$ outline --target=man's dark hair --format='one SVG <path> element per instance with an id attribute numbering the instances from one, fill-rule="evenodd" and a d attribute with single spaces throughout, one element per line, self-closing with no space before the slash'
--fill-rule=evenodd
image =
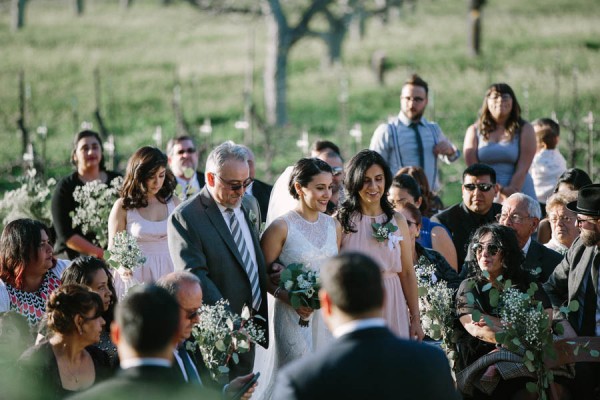
<path id="1" fill-rule="evenodd" d="M 418 74 L 413 74 L 404 82 L 403 87 L 407 85 L 410 85 L 422 87 L 425 91 L 426 94 L 428 94 L 428 86 L 427 82 L 422 79 Z"/>
<path id="2" fill-rule="evenodd" d="M 350 252 L 331 258 L 321 270 L 322 288 L 327 292 L 335 306 L 348 315 L 357 315 L 379 309 L 383 306 L 384 296 L 380 268 L 372 258 L 360 253 Z"/>
<path id="3" fill-rule="evenodd" d="M 323 140 L 319 139 L 314 142 L 311 148 L 311 151 L 319 153 L 323 152 L 328 149 L 336 153 L 337 156 L 341 158 L 341 154 L 339 146 L 332 142 L 327 140 Z"/>
<path id="4" fill-rule="evenodd" d="M 475 163 L 465 169 L 462 176 L 463 183 L 466 175 L 470 175 L 471 176 L 478 177 L 482 176 L 489 175 L 492 183 L 495 184 L 496 182 L 496 173 L 494 169 L 490 166 L 486 164 L 480 163 Z"/>
<path id="5" fill-rule="evenodd" d="M 151 356 L 165 349 L 177 334 L 179 322 L 179 306 L 174 297 L 166 290 L 155 285 L 141 285 L 133 288 L 122 301 L 118 304 L 116 312 L 116 320 L 121 329 L 122 334 L 126 342 L 142 356 Z"/>

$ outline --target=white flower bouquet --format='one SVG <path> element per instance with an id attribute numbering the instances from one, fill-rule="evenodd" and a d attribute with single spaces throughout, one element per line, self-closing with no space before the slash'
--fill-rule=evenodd
<path id="1" fill-rule="evenodd" d="M 125 285 L 122 296 L 125 296 L 130 289 L 139 283 L 133 276 L 132 272 L 137 268 L 141 267 L 147 261 L 139 247 L 136 238 L 125 231 L 116 233 L 113 241 L 113 245 L 110 250 L 105 250 L 105 256 L 110 267 L 115 269 L 120 276 Z"/>
<path id="2" fill-rule="evenodd" d="M 95 235 L 95 243 L 102 248 L 106 248 L 108 241 L 108 218 L 113 205 L 118 197 L 120 188 L 122 184 L 122 177 L 116 178 L 108 185 L 99 181 L 88 182 L 84 185 L 76 188 L 73 193 L 73 198 L 78 204 L 75 210 L 70 213 L 72 220 L 72 226 L 76 227 L 80 226 L 83 233 L 86 234 L 91 233 Z"/>
<path id="3" fill-rule="evenodd" d="M 318 272 L 306 268 L 303 264 L 297 263 L 289 264 L 281 273 L 281 277 L 279 286 L 287 291 L 292 308 L 309 307 L 313 309 L 320 309 L 320 302 L 318 296 L 318 292 L 320 288 L 320 280 Z M 299 318 L 299 325 L 305 327 L 309 327 L 309 321 Z"/>
<path id="4" fill-rule="evenodd" d="M 215 381 L 228 381 L 227 377 L 229 372 L 228 363 L 232 361 L 237 364 L 239 360 L 239 354 L 249 352 L 253 343 L 265 343 L 265 330 L 254 322 L 254 318 L 262 318 L 258 316 L 252 316 L 248 307 L 244 307 L 241 316 L 230 311 L 228 300 L 221 299 L 214 305 L 203 305 L 200 309 L 200 322 L 193 327 L 192 334 L 196 344 L 200 350 L 205 364 Z"/>
<path id="5" fill-rule="evenodd" d="M 24 175 L 17 179 L 22 184 L 19 188 L 6 192 L 0 204 L 0 218 L 4 226 L 11 221 L 20 218 L 31 218 L 42 222 L 49 227 L 52 223 L 52 220 L 50 207 L 50 203 L 53 189 L 56 184 L 56 180 L 52 177 L 45 181 L 38 176 L 36 169 L 28 169 Z"/>
<path id="6" fill-rule="evenodd" d="M 452 347 L 451 339 L 452 340 L 454 316 L 453 303 L 453 290 L 447 286 L 447 282 L 437 278 L 435 272 L 435 266 L 428 261 L 424 256 L 421 256 L 415 266 L 415 271 L 417 279 L 421 324 L 426 334 L 431 338 L 435 340 L 441 340 L 444 348 L 448 353 Z"/>

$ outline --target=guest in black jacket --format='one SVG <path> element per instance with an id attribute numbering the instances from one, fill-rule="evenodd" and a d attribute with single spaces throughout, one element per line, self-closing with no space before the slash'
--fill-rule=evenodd
<path id="1" fill-rule="evenodd" d="M 308 356 L 290 364 L 280 371 L 273 399 L 379 399 L 455 399 L 459 398 L 454 388 L 447 359 L 442 351 L 430 345 L 399 339 L 386 328 L 382 319 L 383 291 L 380 269 L 372 258 L 358 253 L 345 253 L 332 259 L 321 269 L 322 289 L 319 294 L 322 312 L 328 326 L 337 340 L 323 352 Z"/>

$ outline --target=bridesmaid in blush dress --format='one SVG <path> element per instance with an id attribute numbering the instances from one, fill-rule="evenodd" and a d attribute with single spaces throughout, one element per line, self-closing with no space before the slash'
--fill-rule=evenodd
<path id="1" fill-rule="evenodd" d="M 336 217 L 342 225 L 343 233 L 340 253 L 351 251 L 359 251 L 373 258 L 381 268 L 385 292 L 383 315 L 389 328 L 400 337 L 422 339 L 424 334 L 420 324 L 416 275 L 412 266 L 412 254 L 409 242 L 409 232 L 406 220 L 400 213 L 395 212 L 387 199 L 387 195 L 392 181 L 391 173 L 385 160 L 376 152 L 364 149 L 351 159 L 346 168 L 347 174 L 344 184 L 347 196 Z M 385 226 L 390 225 L 397 228 L 388 238 L 379 240 L 374 235 L 373 222 Z"/>
<path id="2" fill-rule="evenodd" d="M 137 239 L 138 244 L 147 261 L 143 266 L 133 271 L 133 278 L 140 283 L 150 283 L 173 271 L 174 267 L 169 252 L 167 238 L 167 225 L 168 217 L 179 203 L 179 199 L 172 195 L 177 184 L 174 176 L 168 168 L 166 155 L 154 147 L 145 146 L 137 150 L 129 159 L 120 198 L 115 203 L 111 211 L 108 224 L 109 228 L 109 249 L 113 246 L 114 238 L 117 232 L 126 231 Z M 119 273 L 114 273 L 115 289 L 120 298 L 126 290 L 126 284 Z"/>

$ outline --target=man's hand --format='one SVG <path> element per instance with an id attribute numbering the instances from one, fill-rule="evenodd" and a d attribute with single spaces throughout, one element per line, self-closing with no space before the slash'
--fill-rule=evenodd
<path id="1" fill-rule="evenodd" d="M 442 155 L 451 156 L 455 154 L 456 150 L 452 144 L 446 141 L 442 141 L 437 144 L 433 147 L 433 151 L 434 155 Z"/>
<path id="2" fill-rule="evenodd" d="M 274 262 L 271 266 L 268 272 L 269 278 L 273 284 L 273 285 L 278 286 L 279 286 L 281 273 L 285 268 L 283 265 L 278 263 L 279 262 Z"/>
<path id="3" fill-rule="evenodd" d="M 243 376 L 238 377 L 232 380 L 227 387 L 226 392 L 229 396 L 231 396 L 236 393 L 248 382 L 254 377 L 254 373 L 250 373 L 250 374 Z M 254 391 L 258 383 L 254 383 L 242 396 L 241 399 L 246 400 L 251 398 Z"/>

